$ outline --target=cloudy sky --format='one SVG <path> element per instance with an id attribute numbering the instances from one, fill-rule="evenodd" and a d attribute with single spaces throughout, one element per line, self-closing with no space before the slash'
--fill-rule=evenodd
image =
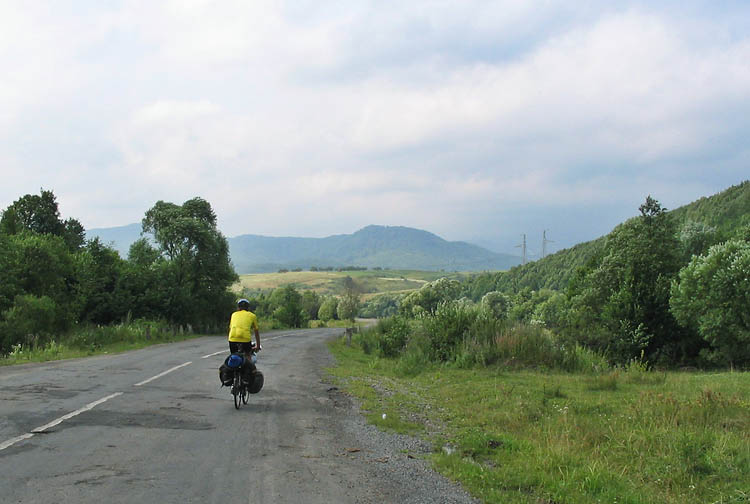
<path id="1" fill-rule="evenodd" d="M 57 196 L 63 218 L 77 217 L 87 229 L 136 223 L 158 199 L 178 203 L 199 195 L 211 203 L 225 235 L 253 234 L 318 237 L 353 232 L 367 224 L 402 225 L 429 230 L 447 239 L 477 242 L 511 254 L 525 232 L 531 253 L 538 252 L 545 228 L 554 250 L 600 236 L 633 214 L 649 193 L 670 209 L 750 179 L 750 3 L 743 1 L 430 1 L 201 1 L 7 1 L 0 3 L 0 209 L 23 195 L 50 188 Z"/>

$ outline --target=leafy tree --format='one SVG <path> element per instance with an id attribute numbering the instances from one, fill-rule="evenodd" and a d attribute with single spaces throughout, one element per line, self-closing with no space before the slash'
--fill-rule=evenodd
<path id="1" fill-rule="evenodd" d="M 302 295 L 301 303 L 302 307 L 306 314 L 307 320 L 314 320 L 318 319 L 318 312 L 322 302 L 320 296 L 314 291 L 310 290 L 306 290 Z"/>
<path id="2" fill-rule="evenodd" d="M 71 251 L 75 251 L 81 249 L 85 242 L 85 230 L 81 223 L 77 220 L 72 218 L 69 218 L 63 222 L 63 238 Z"/>
<path id="3" fill-rule="evenodd" d="M 360 316 L 367 318 L 382 318 L 389 317 L 396 314 L 398 311 L 399 302 L 403 296 L 402 294 L 384 293 L 373 297 L 363 302 L 359 312 Z"/>
<path id="4" fill-rule="evenodd" d="M 510 300 L 508 296 L 503 293 L 496 291 L 491 291 L 482 296 L 481 301 L 481 305 L 491 312 L 495 318 L 499 320 L 503 320 L 507 318 L 508 312 L 510 305 Z"/>
<path id="5" fill-rule="evenodd" d="M 160 251 L 153 247 L 147 238 L 141 238 L 130 245 L 128 256 L 128 261 L 136 265 L 148 267 L 157 262 L 160 257 Z"/>
<path id="6" fill-rule="evenodd" d="M 274 318 L 287 327 L 301 327 L 308 320 L 302 304 L 302 296 L 291 284 L 274 290 L 270 297 L 270 304 L 274 307 L 273 314 Z"/>
<path id="7" fill-rule="evenodd" d="M 535 320 L 535 314 L 537 307 L 547 302 L 556 293 L 549 289 L 541 289 L 537 291 L 533 291 L 528 288 L 524 288 L 514 297 L 509 310 L 508 317 L 511 320 L 521 322 L 529 323 Z"/>
<path id="8" fill-rule="evenodd" d="M 324 299 L 320 307 L 318 314 L 319 319 L 327 322 L 336 318 L 338 302 L 338 299 L 332 296 Z"/>
<path id="9" fill-rule="evenodd" d="M 559 329 L 567 326 L 568 322 L 569 308 L 568 299 L 566 295 L 554 291 L 549 298 L 536 305 L 532 316 L 532 320 L 536 320 L 542 322 L 546 328 Z"/>
<path id="10" fill-rule="evenodd" d="M 181 205 L 160 201 L 147 211 L 142 223 L 143 231 L 152 233 L 162 255 L 166 261 L 157 264 L 160 276 L 169 283 L 163 286 L 170 303 L 166 309 L 169 320 L 178 323 L 197 323 L 224 320 L 231 309 L 230 297 L 227 292 L 229 286 L 238 279 L 230 263 L 227 240 L 216 227 L 216 216 L 208 202 L 200 198 L 192 198 Z M 141 244 L 136 252 L 149 253 L 147 249 Z"/>
<path id="11" fill-rule="evenodd" d="M 671 310 L 681 325 L 697 329 L 698 333 L 710 343 L 712 350 L 708 355 L 712 360 L 737 365 L 750 365 L 750 280 L 750 243 L 742 240 L 731 240 L 725 243 L 711 247 L 705 256 L 695 256 L 688 265 L 680 271 L 679 281 L 673 282 L 671 290 Z"/>
<path id="12" fill-rule="evenodd" d="M 353 322 L 355 317 L 356 317 L 359 305 L 358 297 L 344 295 L 339 301 L 337 307 L 337 315 L 340 320 L 349 320 Z"/>
<path id="13" fill-rule="evenodd" d="M 686 263 L 690 261 L 692 256 L 704 254 L 717 240 L 717 235 L 716 228 L 700 223 L 693 221 L 687 221 L 683 226 L 679 234 L 679 239 L 681 243 L 683 252 L 683 262 Z"/>
<path id="14" fill-rule="evenodd" d="M 15 295 L 28 294 L 40 297 L 47 296 L 54 300 L 59 311 L 58 316 L 62 329 L 68 324 L 63 321 L 73 322 L 77 314 L 76 299 L 74 295 L 74 286 L 77 281 L 72 257 L 62 237 L 24 232 L 10 237 L 10 245 L 12 252 L 5 267 L 15 286 Z"/>
<path id="15" fill-rule="evenodd" d="M 63 239 L 58 236 L 22 231 L 19 235 L 0 235 L 0 352 L 8 351 L 11 345 L 19 343 L 26 344 L 41 343 L 55 331 L 62 332 L 75 320 L 78 310 L 73 288 L 77 281 L 71 255 Z M 25 321 L 26 316 L 38 319 Z"/>
<path id="16" fill-rule="evenodd" d="M 680 250 L 676 232 L 676 223 L 658 202 L 649 196 L 639 208 L 641 215 L 617 227 L 607 238 L 601 261 L 589 270 L 585 279 L 576 279 L 575 298 L 571 300 L 572 306 L 582 312 L 576 318 L 601 326 L 593 331 L 600 340 L 596 345 L 608 350 L 614 360 L 624 361 L 638 357 L 643 350 L 651 360 L 660 359 L 666 362 L 675 362 L 693 357 L 697 354 L 696 341 L 679 328 L 669 309 L 669 293 L 671 280 L 677 275 L 680 267 Z"/>
<path id="17" fill-rule="evenodd" d="M 117 288 L 125 262 L 121 259 L 117 251 L 102 244 L 99 239 L 95 238 L 87 243 L 84 249 L 76 255 L 77 283 L 78 295 L 82 306 L 79 320 L 102 324 L 109 324 L 121 318 L 130 307 L 117 296 Z"/>
<path id="18" fill-rule="evenodd" d="M 434 313 L 441 302 L 456 300 L 461 294 L 461 287 L 458 281 L 444 277 L 424 285 L 418 290 L 407 295 L 402 301 L 399 308 L 399 312 L 407 316 L 411 316 L 421 312 Z"/>
<path id="19" fill-rule="evenodd" d="M 61 221 L 56 198 L 52 191 L 41 190 L 40 195 L 34 195 L 28 194 L 18 199 L 4 211 L 0 220 L 0 232 L 7 234 L 17 234 L 27 231 L 40 234 L 48 234 L 62 237 L 70 250 L 75 251 L 83 245 L 85 232 L 83 226 L 75 219 L 70 218 L 65 221 Z"/>
<path id="20" fill-rule="evenodd" d="M 353 323 L 358 311 L 361 297 L 361 290 L 358 284 L 349 276 L 348 276 L 343 279 L 344 287 L 344 293 L 337 306 L 337 312 L 339 320 L 349 320 Z"/>
<path id="21" fill-rule="evenodd" d="M 0 313 L 12 306 L 14 297 L 19 290 L 19 288 L 17 284 L 19 280 L 14 272 L 16 260 L 16 255 L 13 248 L 12 239 L 10 236 L 0 233 Z"/>

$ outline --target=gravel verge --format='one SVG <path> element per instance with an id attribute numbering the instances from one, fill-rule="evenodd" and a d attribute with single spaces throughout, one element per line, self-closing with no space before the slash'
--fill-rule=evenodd
<path id="1" fill-rule="evenodd" d="M 328 395 L 335 410 L 341 435 L 339 442 L 343 445 L 347 456 L 353 463 L 366 464 L 368 473 L 372 479 L 377 481 L 381 495 L 377 496 L 364 495 L 356 502 L 395 502 L 409 504 L 438 503 L 452 504 L 479 503 L 480 501 L 473 498 L 458 484 L 444 477 L 432 469 L 425 457 L 432 452 L 431 444 L 417 437 L 385 432 L 368 423 L 362 414 L 359 402 L 332 384 L 323 376 L 322 381 L 328 388 Z M 329 366 L 335 365 L 334 359 L 329 355 Z"/>

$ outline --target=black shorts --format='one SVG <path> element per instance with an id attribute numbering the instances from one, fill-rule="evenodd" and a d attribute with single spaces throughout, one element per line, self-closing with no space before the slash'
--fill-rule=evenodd
<path id="1" fill-rule="evenodd" d="M 250 354 L 253 350 L 253 346 L 251 342 L 231 342 L 230 340 L 229 345 L 230 353 L 243 353 Z"/>

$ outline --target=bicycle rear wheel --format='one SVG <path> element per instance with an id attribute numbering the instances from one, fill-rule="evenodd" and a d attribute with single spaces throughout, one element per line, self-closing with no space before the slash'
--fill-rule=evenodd
<path id="1" fill-rule="evenodd" d="M 242 393 L 241 395 L 243 404 L 247 404 L 249 396 L 249 390 L 247 386 L 248 385 L 243 384 L 242 387 Z"/>
<path id="2" fill-rule="evenodd" d="M 241 379 L 239 373 L 235 372 L 235 374 L 232 389 L 232 393 L 234 397 L 234 404 L 236 409 L 240 408 L 242 401 L 242 388 Z"/>

